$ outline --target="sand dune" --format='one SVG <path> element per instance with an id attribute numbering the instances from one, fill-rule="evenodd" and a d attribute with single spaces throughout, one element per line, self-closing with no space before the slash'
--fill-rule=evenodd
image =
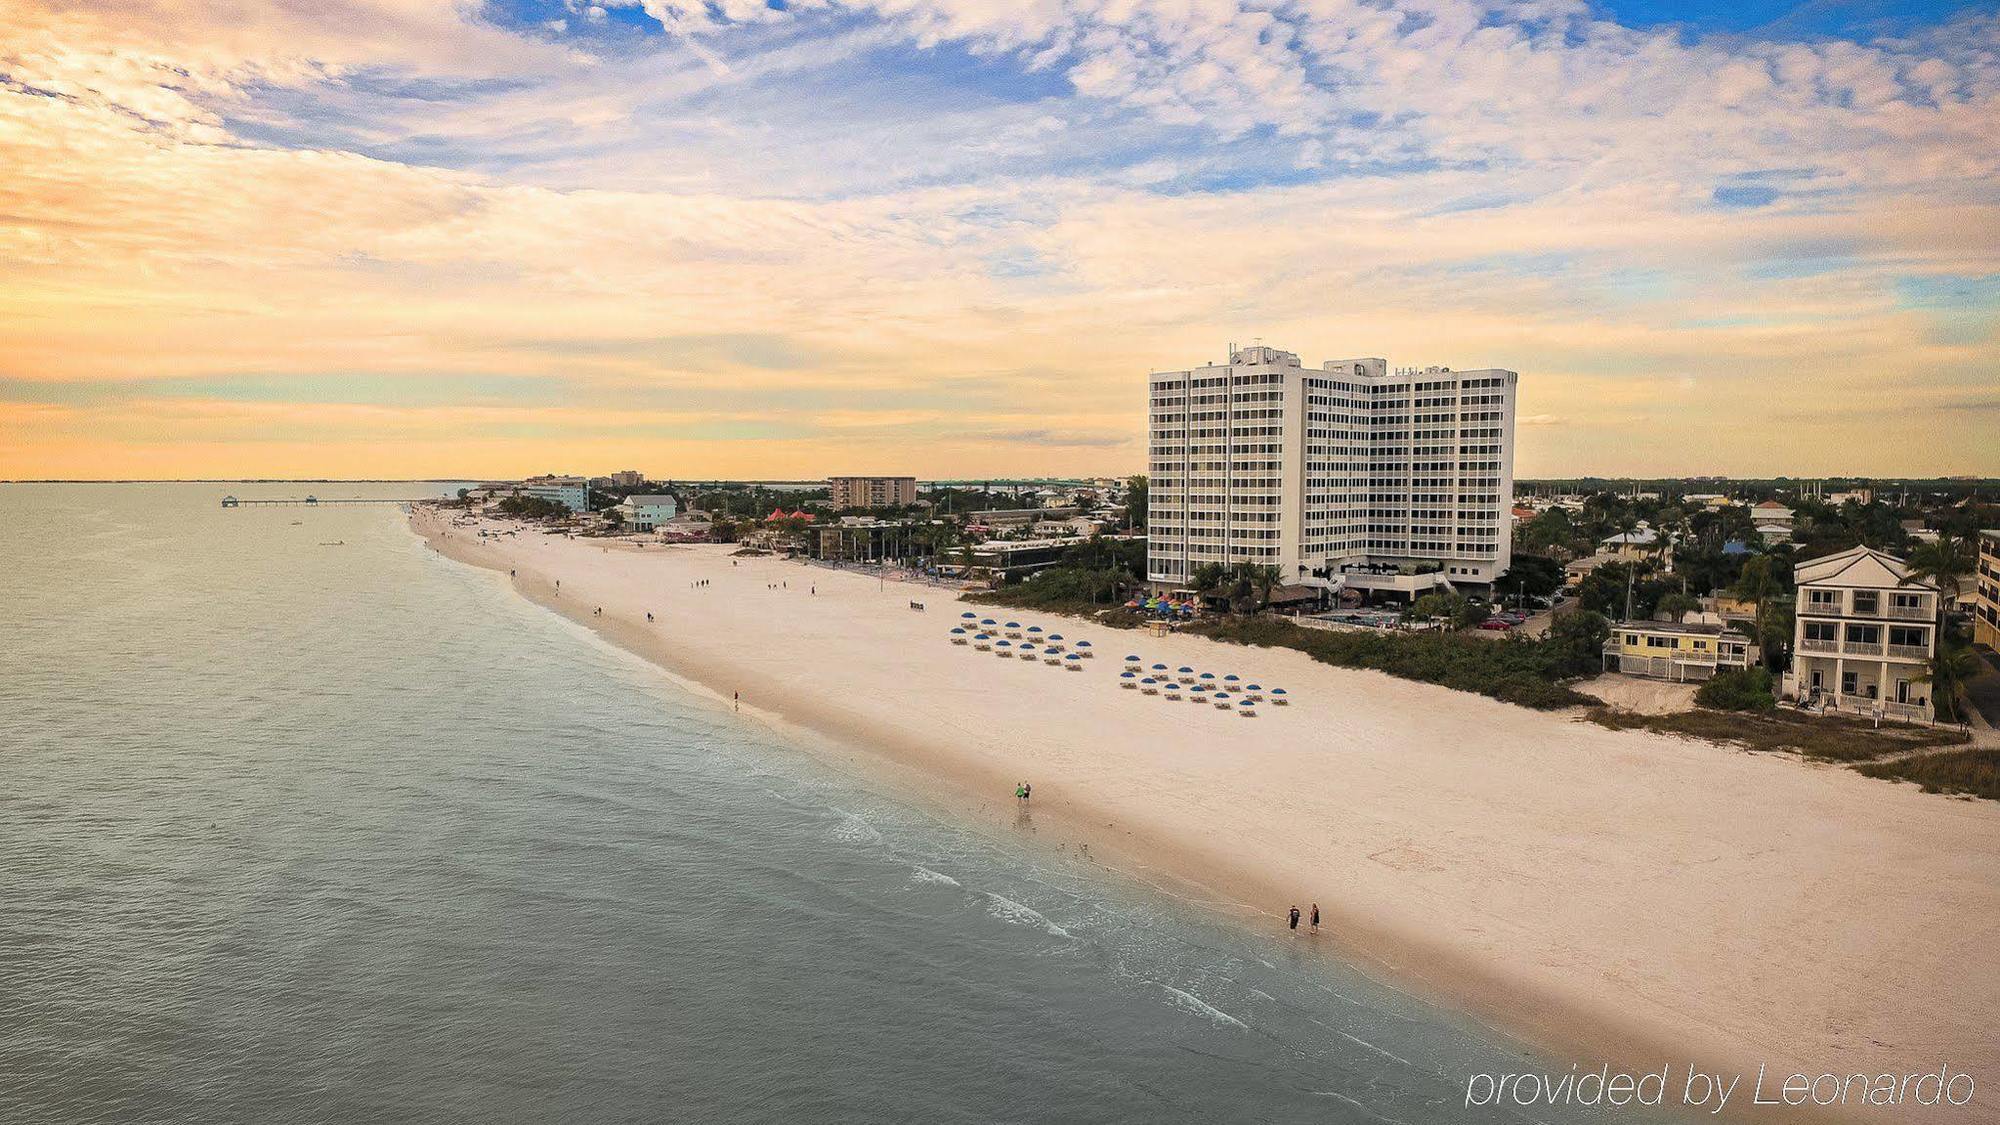
<path id="1" fill-rule="evenodd" d="M 1951 1121 L 2000 1118 L 2000 806 L 1942 798 L 1838 770 L 1577 722 L 1430 686 L 1315 664 L 1296 652 L 1242 649 L 1191 637 L 1155 638 L 1009 612 L 1092 640 L 1100 656 L 1081 674 L 950 646 L 944 638 L 963 608 L 949 593 L 771 559 L 731 560 L 726 547 L 613 546 L 528 532 L 495 540 L 421 510 L 413 525 L 446 555 L 516 575 L 514 586 L 677 673 L 788 720 L 837 737 L 932 798 L 991 816 L 1012 814 L 1014 781 L 1035 783 L 1035 818 L 1048 835 L 1143 877 L 1173 879 L 1250 924 L 1279 928 L 1287 905 L 1318 900 L 1333 932 L 1320 941 L 1575 1060 L 1685 1065 L 1691 1058 L 1731 1072 L 1967 1070 L 1981 1085 L 1970 1107 L 1857 1112 L 1876 1121 L 1924 1111 Z M 1296 704 L 1249 718 L 1117 688 L 1125 652 L 1289 688 Z"/>

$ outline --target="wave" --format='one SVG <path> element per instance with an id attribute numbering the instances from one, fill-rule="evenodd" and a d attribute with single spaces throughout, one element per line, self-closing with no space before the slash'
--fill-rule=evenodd
<path id="1" fill-rule="evenodd" d="M 1040 927 L 1053 936 L 1070 937 L 1069 931 L 1054 923 L 1038 912 L 1020 903 L 991 892 L 986 892 L 989 899 L 988 913 L 996 918 L 1013 924 Z"/>
<path id="2" fill-rule="evenodd" d="M 859 816 L 839 809 L 834 809 L 842 818 L 838 823 L 829 829 L 829 834 L 832 839 L 845 843 L 860 844 L 879 844 L 883 842 L 883 838 L 878 830 L 866 820 Z"/>
<path id="3" fill-rule="evenodd" d="M 954 878 L 919 865 L 914 865 L 912 881 L 919 883 L 939 884 L 952 887 L 957 887 L 961 886 L 960 882 Z"/>
<path id="4" fill-rule="evenodd" d="M 1219 1026 L 1231 1026 L 1248 1031 L 1248 1025 L 1188 992 L 1156 981 L 1148 981 L 1170 995 L 1175 1006 L 1206 1017 Z"/>

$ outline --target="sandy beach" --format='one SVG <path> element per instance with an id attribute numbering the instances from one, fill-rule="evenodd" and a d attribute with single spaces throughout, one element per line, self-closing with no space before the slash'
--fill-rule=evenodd
<path id="1" fill-rule="evenodd" d="M 1031 780 L 1038 836 L 1277 933 L 1286 907 L 1318 902 L 1327 920 L 1319 944 L 1573 1061 L 1684 1068 L 1691 1061 L 1731 1074 L 1773 1073 L 1967 1071 L 1979 1085 L 1968 1107 L 1848 1109 L 1853 1120 L 2000 1120 L 2000 805 L 1939 797 L 1832 768 L 1577 722 L 1431 686 L 1316 664 L 1300 654 L 1098 628 L 1070 619 L 960 605 L 953 593 L 769 558 L 732 559 L 729 546 L 664 546 L 520 533 L 487 538 L 443 512 L 418 508 L 411 525 L 444 555 L 512 577 L 513 588 L 724 698 L 828 736 L 932 800 L 995 820 L 1014 816 L 1013 784 Z M 1125 653 L 1286 688 L 1294 702 L 1252 718 L 1118 688 Z M 946 634 L 966 608 L 1091 640 L 1097 655 L 1080 673 L 951 646 Z M 1792 1116 L 1765 1106 L 1743 1116 Z"/>

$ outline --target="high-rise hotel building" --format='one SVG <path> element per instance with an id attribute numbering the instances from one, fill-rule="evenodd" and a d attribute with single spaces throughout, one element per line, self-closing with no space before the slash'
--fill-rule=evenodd
<path id="1" fill-rule="evenodd" d="M 1203 563 L 1276 566 L 1286 583 L 1413 595 L 1440 585 L 1483 587 L 1507 570 L 1511 554 L 1511 494 L 1517 373 L 1505 370 L 1397 369 L 1378 358 L 1329 361 L 1316 369 L 1305 368 L 1294 353 L 1260 346 L 1231 350 L 1228 363 L 1150 375 L 1148 574 L 1160 586 L 1182 586 Z"/>

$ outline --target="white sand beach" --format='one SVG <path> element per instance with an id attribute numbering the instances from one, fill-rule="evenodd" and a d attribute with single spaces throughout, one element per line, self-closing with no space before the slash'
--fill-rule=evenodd
<path id="1" fill-rule="evenodd" d="M 1979 1090 L 1966 1108 L 1857 1110 L 1855 1120 L 2000 1120 L 2000 804 L 1943 798 L 1841 769 L 1594 725 L 1378 674 L 1324 667 L 1299 654 L 1092 627 L 1073 619 L 960 604 L 952 593 L 768 558 L 731 559 L 729 546 L 667 547 L 521 533 L 491 539 L 421 508 L 412 525 L 446 556 L 515 576 L 513 586 L 669 670 L 755 709 L 832 736 L 934 801 L 994 819 L 1014 816 L 1013 784 L 1031 780 L 1039 837 L 1204 900 L 1250 924 L 1282 933 L 1285 907 L 1318 901 L 1328 922 L 1319 944 L 1573 1060 L 1684 1067 L 1691 1059 L 1731 1073 L 1969 1071 Z M 1118 688 L 1125 653 L 1287 689 L 1293 703 L 1252 718 Z M 949 645 L 946 634 L 966 608 L 1091 640 L 1097 655 L 1080 673 Z"/>

